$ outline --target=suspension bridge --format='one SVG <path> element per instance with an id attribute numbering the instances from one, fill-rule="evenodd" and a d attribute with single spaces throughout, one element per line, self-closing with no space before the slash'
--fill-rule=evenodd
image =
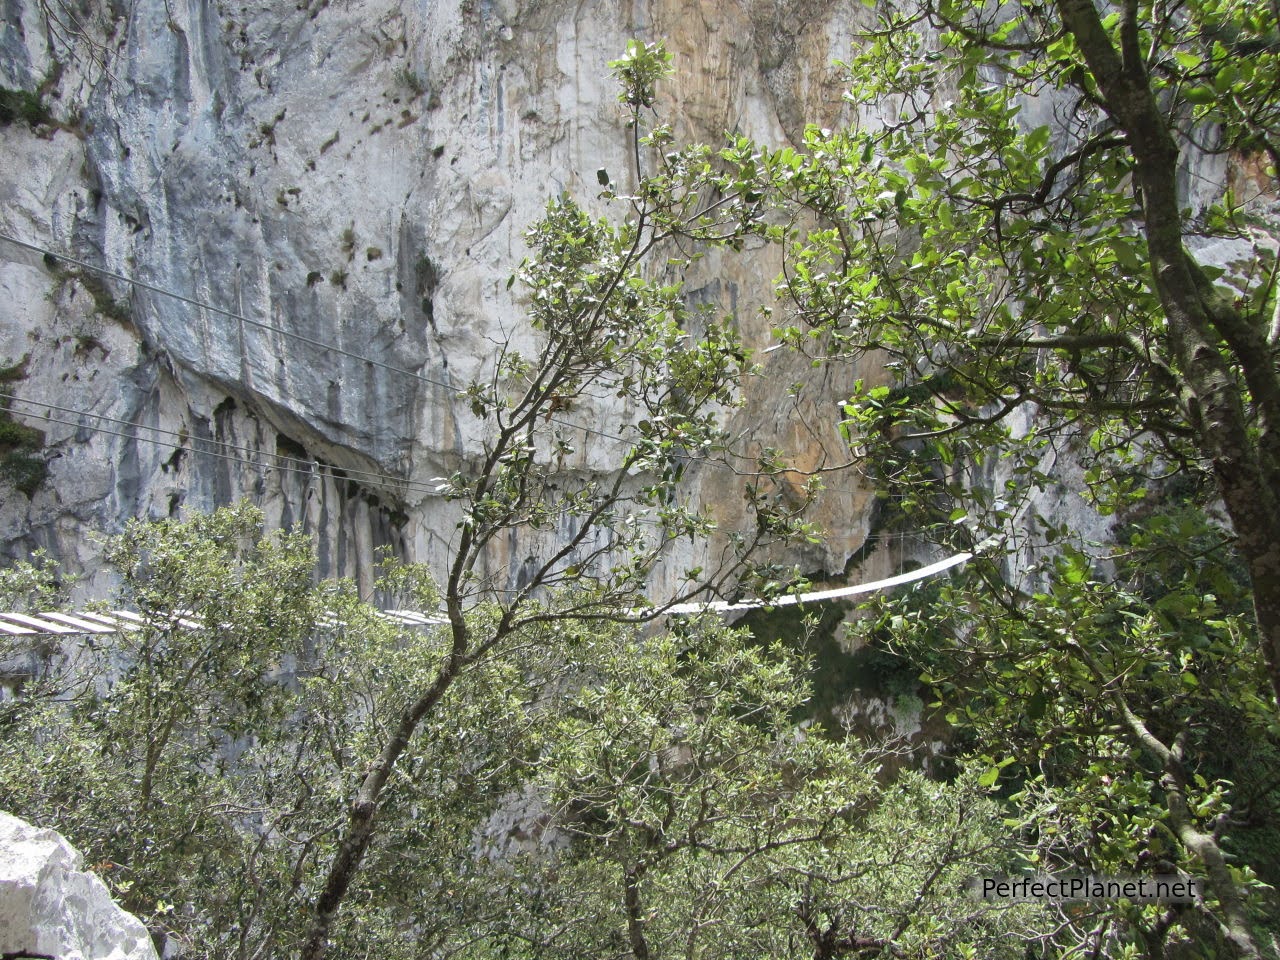
<path id="1" fill-rule="evenodd" d="M 935 562 L 888 578 L 825 590 L 735 601 L 718 600 L 680 603 L 649 608 L 657 615 L 693 615 L 704 612 L 729 613 L 754 609 L 805 605 L 878 592 L 930 578 L 962 565 L 995 543 L 993 538 L 976 546 L 973 550 L 957 553 Z M 66 636 L 121 633 L 152 627 L 202 629 L 200 622 L 179 612 L 163 618 L 151 617 L 127 610 L 83 611 L 72 612 L 50 611 L 28 614 L 16 612 L 0 612 L 0 635 L 23 636 L 44 634 Z M 422 628 L 448 623 L 441 614 L 397 609 L 379 610 L 379 615 L 393 625 L 409 628 Z M 320 626 L 327 625 L 322 617 Z"/>

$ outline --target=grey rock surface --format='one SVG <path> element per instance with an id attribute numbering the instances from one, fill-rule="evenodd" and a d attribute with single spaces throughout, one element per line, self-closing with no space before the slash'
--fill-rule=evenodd
<path id="1" fill-rule="evenodd" d="M 52 956 L 62 960 L 157 960 L 157 955 L 145 926 L 137 918 L 118 907 L 102 879 L 84 869 L 81 855 L 56 831 L 40 828 L 0 811 L 0 953 L 27 952 Z"/>
<path id="2" fill-rule="evenodd" d="M 0 508 L 0 551 L 17 557 L 42 546 L 85 576 L 80 594 L 99 598 L 109 586 L 88 532 L 116 530 L 130 516 L 166 516 L 252 496 L 276 525 L 299 525 L 317 535 L 324 573 L 368 580 L 373 550 L 384 544 L 410 559 L 439 563 L 454 531 L 457 512 L 435 494 L 436 481 L 482 450 L 485 429 L 456 394 L 490 368 L 497 343 L 532 337 L 509 277 L 524 254 L 522 231 L 561 190 L 594 203 L 601 166 L 622 184 L 635 175 L 608 65 L 633 37 L 667 37 L 678 69 L 662 107 L 680 136 L 714 141 L 736 130 L 779 145 L 799 139 L 807 122 L 832 124 L 841 109 L 835 58 L 844 55 L 865 12 L 859 2 L 616 0 L 587 4 L 557 0 L 350 0 L 144 0 L 87 7 L 73 29 L 60 29 L 38 0 L 8 0 L 0 46 L 0 86 L 40 92 L 58 123 L 4 128 L 0 148 L 0 232 L 218 308 L 207 309 L 0 242 L 0 366 L 25 362 L 25 378 L 0 387 L 22 398 L 23 421 L 45 431 L 51 478 L 29 497 L 6 490 Z M 751 448 L 779 447 L 803 470 L 844 459 L 832 412 L 861 370 L 819 370 L 781 352 L 765 355 L 765 375 L 742 385 L 747 405 L 734 415 Z M 711 256 L 689 280 L 689 293 L 734 316 L 750 347 L 770 346 L 769 325 L 757 315 L 779 266 L 766 255 Z M 868 533 L 872 500 L 856 474 L 832 479 L 819 518 L 835 536 L 800 561 L 809 570 L 840 571 Z M 712 504 L 731 526 L 744 512 L 741 489 L 720 474 L 693 476 L 687 495 Z M 571 470 L 607 470 L 619 460 L 617 443 L 584 430 Z M 516 538 L 489 561 L 495 582 L 514 582 L 539 543 Z M 605 403 L 573 413 L 583 427 L 615 431 L 627 412 Z M 803 401 L 787 396 L 790 383 L 809 378 Z M 672 576 L 700 558 L 672 555 Z"/>

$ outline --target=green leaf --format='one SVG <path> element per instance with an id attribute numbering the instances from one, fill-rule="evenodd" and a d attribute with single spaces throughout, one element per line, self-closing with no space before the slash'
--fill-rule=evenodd
<path id="1" fill-rule="evenodd" d="M 1132 273 L 1137 273 L 1144 270 L 1145 266 L 1136 249 L 1136 242 L 1127 238 L 1114 238 L 1108 241 L 1108 245 L 1115 255 L 1120 266 Z"/>
<path id="2" fill-rule="evenodd" d="M 1028 153 L 1038 153 L 1044 150 L 1049 144 L 1051 137 L 1051 129 L 1047 126 L 1039 126 L 1026 136 L 1026 142 Z"/>
<path id="3" fill-rule="evenodd" d="M 1198 54 L 1186 49 L 1178 49 L 1174 51 L 1174 57 L 1179 66 L 1186 70 L 1191 71 L 1198 69 L 1203 61 L 1203 58 Z"/>
<path id="4" fill-rule="evenodd" d="M 1188 102 L 1198 105 L 1210 105 L 1216 103 L 1219 98 L 1219 93 L 1212 85 L 1196 84 L 1184 88 L 1182 92 L 1184 97 Z"/>

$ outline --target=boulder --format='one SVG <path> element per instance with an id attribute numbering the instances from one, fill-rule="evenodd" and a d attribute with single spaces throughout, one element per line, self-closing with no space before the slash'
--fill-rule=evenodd
<path id="1" fill-rule="evenodd" d="M 83 869 L 83 856 L 56 831 L 40 828 L 0 811 L 0 954 L 42 955 L 64 960 L 157 960 L 157 955 L 145 925 L 114 902 L 108 889 L 99 877 Z"/>

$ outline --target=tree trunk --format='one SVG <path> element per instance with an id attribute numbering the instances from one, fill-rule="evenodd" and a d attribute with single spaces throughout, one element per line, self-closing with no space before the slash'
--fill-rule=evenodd
<path id="1" fill-rule="evenodd" d="M 435 706 L 456 679 L 460 661 L 456 657 L 448 659 L 428 691 L 404 711 L 394 736 L 388 741 L 374 766 L 365 777 L 349 810 L 347 826 L 337 854 L 328 872 L 324 886 L 315 904 L 313 918 L 299 956 L 301 960 L 322 960 L 327 951 L 329 935 L 334 919 L 351 883 L 357 875 L 372 838 L 381 794 L 397 762 L 408 746 L 415 731 L 423 719 Z"/>
<path id="2" fill-rule="evenodd" d="M 1224 919 L 1220 923 L 1223 934 L 1236 956 L 1244 960 L 1261 960 L 1261 953 L 1253 938 L 1244 894 L 1236 882 L 1216 837 L 1199 829 L 1196 825 L 1186 797 L 1187 774 L 1182 761 L 1180 743 L 1172 748 L 1157 738 L 1134 712 L 1121 694 L 1115 693 L 1113 697 L 1135 739 L 1162 767 L 1161 784 L 1165 791 L 1170 823 L 1183 846 L 1200 860 L 1204 866 L 1211 889 L 1217 897 Z"/>
<path id="3" fill-rule="evenodd" d="M 644 923 L 642 906 L 639 887 L 640 877 L 643 872 L 642 867 L 627 867 L 624 874 L 624 902 L 626 913 L 628 940 L 635 960 L 650 960 L 650 951 L 643 930 Z"/>
<path id="4" fill-rule="evenodd" d="M 1108 115 L 1126 134 L 1143 203 L 1143 220 L 1154 284 L 1167 320 L 1169 349 L 1174 368 L 1185 378 L 1184 398 L 1201 450 L 1206 454 L 1238 539 L 1236 544 L 1249 570 L 1261 646 L 1273 690 L 1280 705 L 1280 385 L 1265 337 L 1216 293 L 1186 249 L 1177 187 L 1178 147 L 1155 98 L 1139 51 L 1122 46 L 1117 52 L 1091 0 L 1057 0 L 1064 26 L 1072 33 L 1099 87 Z M 1255 440 L 1239 386 L 1218 345 L 1224 341 L 1248 385 L 1258 432 Z M 1136 35 L 1136 24 L 1121 27 L 1121 36 Z"/>

